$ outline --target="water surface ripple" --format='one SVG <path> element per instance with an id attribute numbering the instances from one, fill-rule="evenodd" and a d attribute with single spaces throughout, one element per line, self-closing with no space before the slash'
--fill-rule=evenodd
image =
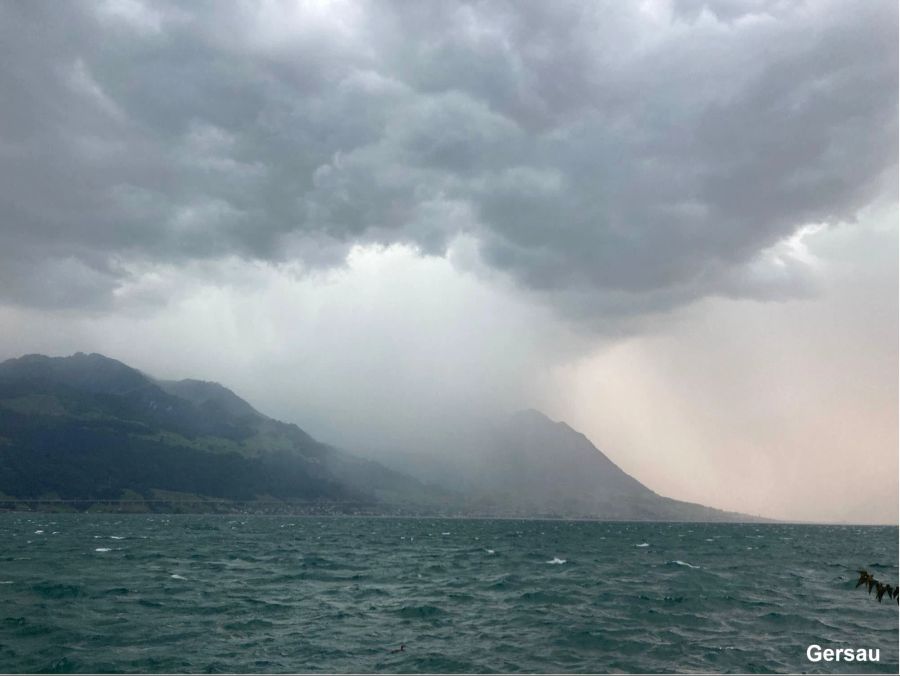
<path id="1" fill-rule="evenodd" d="M 31 514 L 0 513 L 0 672 L 757 672 L 898 672 L 898 613 L 896 604 L 880 604 L 855 587 L 854 569 L 863 566 L 892 584 L 898 581 L 897 527 L 570 522 L 556 521 L 274 517 L 264 516 Z M 874 665 L 809 663 L 805 651 L 812 642 L 825 647 L 880 648 L 882 662 Z M 403 643 L 405 652 L 389 653 Z"/>

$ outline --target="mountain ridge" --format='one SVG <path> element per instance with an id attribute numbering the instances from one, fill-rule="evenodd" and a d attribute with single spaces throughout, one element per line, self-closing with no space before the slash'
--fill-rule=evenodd
<path id="1" fill-rule="evenodd" d="M 76 353 L 70 357 L 25 356 L 0 363 L 0 492 L 10 497 L 115 500 L 126 492 L 150 499 L 161 491 L 224 500 L 244 501 L 266 499 L 353 503 L 368 505 L 423 499 L 425 491 L 419 483 L 367 460 L 357 459 L 312 438 L 297 426 L 265 417 L 224 386 L 200 381 L 158 381 L 116 360 L 95 354 Z M 366 485 L 360 484 L 359 475 L 366 475 Z M 174 395 L 173 390 L 194 400 Z"/>
<path id="2" fill-rule="evenodd" d="M 316 440 L 298 426 L 265 416 L 227 387 L 207 380 L 159 380 L 119 361 L 99 354 L 80 352 L 65 358 L 31 354 L 0 362 L 0 507 L 4 498 L 38 501 L 42 498 L 107 500 L 175 494 L 195 496 L 198 500 L 307 502 L 363 506 L 366 510 L 384 513 L 567 517 L 668 520 L 760 520 L 660 496 L 623 471 L 580 432 L 533 409 L 518 412 L 505 421 L 467 436 L 474 464 L 458 466 L 463 486 L 410 471 L 414 466 L 351 453 Z"/>

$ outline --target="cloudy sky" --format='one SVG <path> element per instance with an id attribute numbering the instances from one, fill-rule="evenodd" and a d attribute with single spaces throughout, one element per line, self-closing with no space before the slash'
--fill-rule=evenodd
<path id="1" fill-rule="evenodd" d="M 591 2 L 152 2 L 0 3 L 0 356 L 97 350 L 161 377 L 196 377 L 224 382 L 271 415 L 296 422 L 326 440 L 354 447 L 416 444 L 458 413 L 500 414 L 535 406 L 583 431 L 618 464 L 661 494 L 781 518 L 896 522 L 898 493 L 897 5 L 894 1 L 662 0 Z"/>

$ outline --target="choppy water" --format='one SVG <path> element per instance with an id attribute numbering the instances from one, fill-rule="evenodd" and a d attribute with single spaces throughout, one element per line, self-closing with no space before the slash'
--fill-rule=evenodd
<path id="1" fill-rule="evenodd" d="M 1 514 L 0 519 L 0 671 L 243 672 L 661 672 L 898 671 L 898 613 L 896 604 L 880 604 L 855 586 L 854 568 L 864 566 L 893 585 L 898 577 L 897 528 L 352 518 L 224 517 L 220 516 Z M 811 664 L 805 650 L 812 642 L 827 647 L 880 648 L 881 663 L 874 665 Z M 389 654 L 402 643 L 406 652 Z"/>

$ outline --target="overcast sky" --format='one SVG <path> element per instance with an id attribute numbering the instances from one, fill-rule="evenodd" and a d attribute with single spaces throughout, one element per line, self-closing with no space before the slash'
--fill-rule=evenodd
<path id="1" fill-rule="evenodd" d="M 897 358 L 897 5 L 894 1 L 645 0 L 641 2 L 152 2 L 0 3 L 0 356 L 97 350 L 161 377 L 200 377 L 227 384 L 268 414 L 296 422 L 325 440 L 350 446 L 416 443 L 460 412 L 494 415 L 533 405 L 583 431 L 618 464 L 658 492 L 711 505 L 782 518 L 897 522 Z"/>

